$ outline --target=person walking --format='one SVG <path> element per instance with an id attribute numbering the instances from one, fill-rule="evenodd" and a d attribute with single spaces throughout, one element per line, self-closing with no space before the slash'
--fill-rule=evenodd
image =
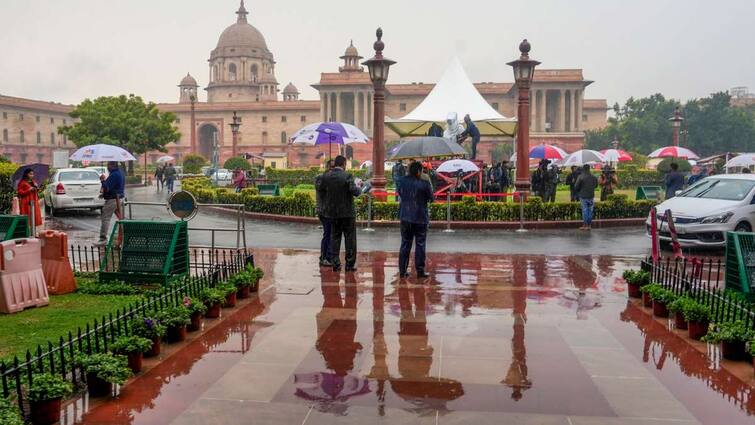
<path id="1" fill-rule="evenodd" d="M 168 163 L 168 164 L 164 171 L 164 175 L 168 193 L 172 193 L 174 189 L 174 183 L 176 178 L 177 172 L 172 163 Z"/>
<path id="2" fill-rule="evenodd" d="M 105 245 L 107 242 L 107 236 L 111 219 L 114 213 L 117 219 L 122 219 L 122 213 L 123 209 L 122 200 L 125 196 L 125 177 L 123 173 L 119 168 L 117 162 L 110 161 L 107 165 L 109 174 L 107 178 L 103 175 L 100 176 L 102 188 L 102 196 L 105 201 L 101 211 L 101 224 L 99 238 L 97 245 Z"/>
<path id="3" fill-rule="evenodd" d="M 334 271 L 341 271 L 340 253 L 341 239 L 345 239 L 345 270 L 349 272 L 356 271 L 356 256 L 357 248 L 355 211 L 353 198 L 360 195 L 361 191 L 356 185 L 352 175 L 345 171 L 346 161 L 345 156 L 340 155 L 335 158 L 334 167 L 331 171 L 323 175 L 319 190 L 322 197 L 322 215 L 331 220 L 332 226 L 330 254 L 330 260 Z"/>
<path id="4" fill-rule="evenodd" d="M 246 175 L 244 171 L 238 166 L 234 171 L 233 183 L 235 188 L 235 192 L 240 193 L 246 186 Z"/>
<path id="5" fill-rule="evenodd" d="M 42 219 L 38 195 L 39 188 L 34 180 L 34 172 L 32 168 L 26 168 L 23 172 L 22 177 L 17 186 L 17 195 L 19 203 L 19 214 L 29 217 L 29 226 L 32 230 L 37 226 L 42 226 Z"/>
<path id="6" fill-rule="evenodd" d="M 580 174 L 581 169 L 575 165 L 571 167 L 571 171 L 566 179 L 566 183 L 569 187 L 570 193 L 570 202 L 578 202 L 579 198 L 576 191 L 575 186 L 576 181 Z"/>
<path id="7" fill-rule="evenodd" d="M 160 191 L 164 186 L 164 167 L 161 163 L 156 166 L 155 174 L 154 174 L 156 182 L 157 190 Z"/>
<path id="8" fill-rule="evenodd" d="M 332 264 L 330 260 L 330 252 L 332 228 L 332 223 L 331 219 L 324 216 L 323 205 L 323 197 L 321 194 L 321 190 L 323 177 L 333 169 L 334 165 L 334 161 L 329 159 L 326 163 L 324 172 L 315 177 L 316 210 L 319 220 L 322 226 L 323 232 L 320 248 L 320 254 L 319 263 L 320 267 L 332 267 Z"/>
<path id="9" fill-rule="evenodd" d="M 471 119 L 469 114 L 465 114 L 464 120 L 466 128 L 462 135 L 462 139 L 466 138 L 467 136 L 471 137 L 472 142 L 471 151 L 471 159 L 474 160 L 476 159 L 477 151 L 477 146 L 480 141 L 481 135 L 479 130 Z"/>
<path id="10" fill-rule="evenodd" d="M 670 163 L 670 171 L 666 174 L 665 178 L 665 182 L 666 194 L 665 199 L 669 199 L 674 197 L 677 191 L 682 190 L 684 186 L 684 177 L 678 170 L 678 163 Z"/>
<path id="11" fill-rule="evenodd" d="M 615 171 L 611 166 L 606 166 L 602 171 L 601 175 L 598 181 L 601 190 L 600 199 L 602 201 L 606 201 L 609 195 L 612 195 L 614 192 L 614 188 L 618 183 L 618 178 Z"/>
<path id="12" fill-rule="evenodd" d="M 598 185 L 598 180 L 590 171 L 590 165 L 584 164 L 580 175 L 575 182 L 575 189 L 580 200 L 583 220 L 583 225 L 579 228 L 582 230 L 590 230 L 593 216 L 595 190 Z"/>
<path id="13" fill-rule="evenodd" d="M 429 221 L 428 204 L 433 201 L 433 193 L 430 184 L 422 178 L 422 167 L 420 163 L 414 162 L 409 165 L 409 174 L 402 178 L 400 193 L 401 197 L 399 212 L 401 235 L 401 242 L 399 258 L 399 273 L 402 278 L 408 277 L 409 258 L 413 241 L 415 246 L 415 269 L 418 278 L 426 278 L 425 265 L 426 238 Z"/>

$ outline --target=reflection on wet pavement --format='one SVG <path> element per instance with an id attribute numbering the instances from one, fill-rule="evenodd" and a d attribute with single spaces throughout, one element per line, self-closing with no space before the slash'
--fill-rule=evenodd
<path id="1" fill-rule="evenodd" d="M 621 271 L 638 265 L 639 258 L 600 256 L 549 256 L 450 254 L 430 254 L 431 278 L 424 281 L 398 280 L 397 255 L 380 252 L 360 254 L 358 274 L 339 274 L 317 268 L 317 253 L 291 250 L 259 250 L 254 259 L 266 272 L 259 299 L 239 309 L 210 331 L 125 387 L 119 398 L 93 407 L 77 422 L 89 424 L 261 424 L 406 423 L 437 424 L 467 423 L 568 424 L 752 424 L 753 383 L 751 366 L 707 361 L 704 347 L 695 346 L 627 300 Z"/>

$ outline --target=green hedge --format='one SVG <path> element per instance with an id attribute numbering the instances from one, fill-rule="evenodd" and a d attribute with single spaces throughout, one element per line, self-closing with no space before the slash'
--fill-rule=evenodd
<path id="1" fill-rule="evenodd" d="M 11 209 L 12 200 L 15 195 L 15 191 L 12 186 L 12 177 L 18 167 L 17 164 L 6 162 L 0 162 L 0 212 L 7 212 Z"/>
<path id="2" fill-rule="evenodd" d="M 301 184 L 313 184 L 317 175 L 321 174 L 324 171 L 318 167 L 313 167 L 306 169 L 281 169 L 265 168 L 265 178 L 271 183 L 275 183 L 282 187 L 285 186 L 295 186 Z M 366 170 L 350 170 L 349 172 L 356 178 L 366 179 L 367 175 Z"/>

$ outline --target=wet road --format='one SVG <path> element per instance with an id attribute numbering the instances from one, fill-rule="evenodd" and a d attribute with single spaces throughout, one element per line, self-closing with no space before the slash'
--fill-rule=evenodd
<path id="1" fill-rule="evenodd" d="M 646 255 L 649 250 L 649 243 L 641 227 L 627 228 L 597 229 L 587 233 L 576 229 L 552 230 L 532 230 L 523 234 L 508 230 L 460 229 L 453 233 L 442 233 L 442 222 L 431 227 L 428 237 L 428 252 L 455 252 L 540 254 L 561 255 L 584 254 L 625 255 Z M 319 249 L 321 231 L 317 225 L 248 220 L 246 222 L 246 235 L 248 246 L 256 248 L 280 248 Z M 50 220 L 48 226 L 68 232 L 70 242 L 87 245 L 96 241 L 99 229 L 99 216 L 95 213 L 77 211 L 65 213 Z M 373 232 L 366 232 L 360 229 L 358 233 L 358 246 L 360 251 L 397 251 L 401 240 L 397 228 L 378 228 Z M 190 228 L 235 228 L 236 220 L 232 215 L 211 211 L 202 211 L 190 222 Z M 151 188 L 129 188 L 128 200 L 140 202 L 165 202 L 167 196 L 164 192 L 158 193 Z M 134 206 L 132 212 L 135 219 L 171 218 L 165 207 L 157 206 Z M 190 231 L 191 245 L 208 246 L 212 243 L 211 233 L 206 231 Z M 215 243 L 221 246 L 236 246 L 236 233 L 217 232 Z"/>

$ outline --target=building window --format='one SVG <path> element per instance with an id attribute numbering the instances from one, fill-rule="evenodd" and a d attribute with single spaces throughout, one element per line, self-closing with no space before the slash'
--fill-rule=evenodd
<path id="1" fill-rule="evenodd" d="M 8 131 L 9 130 L 5 129 L 3 131 L 3 142 L 8 142 Z"/>
<path id="2" fill-rule="evenodd" d="M 44 154 L 40 153 L 39 153 L 35 156 L 37 156 L 37 162 L 39 163 L 43 163 L 44 161 Z"/>
<path id="3" fill-rule="evenodd" d="M 54 124 L 54 117 L 51 117 L 50 119 L 50 123 L 53 124 Z"/>
<path id="4" fill-rule="evenodd" d="M 492 103 L 491 105 L 494 110 L 498 111 L 499 109 L 499 103 Z"/>
<path id="5" fill-rule="evenodd" d="M 65 119 L 63 119 L 63 124 L 66 125 L 67 124 L 67 120 Z"/>
<path id="6" fill-rule="evenodd" d="M 41 134 L 38 130 L 36 133 L 36 140 L 37 144 L 41 144 Z"/>
<path id="7" fill-rule="evenodd" d="M 38 115 L 35 117 L 36 121 L 36 122 L 40 122 L 40 116 Z"/>
<path id="8" fill-rule="evenodd" d="M 180 123 L 180 118 L 175 118 L 175 122 L 178 123 Z"/>
<path id="9" fill-rule="evenodd" d="M 7 112 L 3 112 L 3 119 L 7 119 Z"/>
<path id="10" fill-rule="evenodd" d="M 235 64 L 233 63 L 232 62 L 229 66 L 229 80 L 234 81 L 236 80 L 237 74 L 237 68 Z"/>
<path id="11" fill-rule="evenodd" d="M 277 167 L 276 161 L 271 161 L 270 166 L 270 168 L 274 169 L 278 168 Z"/>
<path id="12" fill-rule="evenodd" d="M 287 118 L 284 114 L 284 116 L 281 116 L 281 122 L 283 123 L 287 122 Z"/>
<path id="13" fill-rule="evenodd" d="M 67 144 L 67 138 L 65 134 L 62 135 L 62 140 L 64 145 Z"/>
<path id="14" fill-rule="evenodd" d="M 400 103 L 399 107 L 400 111 L 406 111 L 406 104 L 404 103 Z"/>
<path id="15" fill-rule="evenodd" d="M 584 122 L 588 121 L 588 116 L 587 114 L 583 114 L 582 117 L 582 121 Z"/>
<path id="16" fill-rule="evenodd" d="M 267 144 L 268 140 L 268 133 L 265 131 L 263 131 L 262 134 L 262 144 Z"/>
<path id="17" fill-rule="evenodd" d="M 19 136 L 20 143 L 25 143 L 25 134 L 23 130 L 21 130 Z"/>
<path id="18" fill-rule="evenodd" d="M 266 123 L 267 121 L 267 116 L 262 116 L 261 119 L 262 123 Z"/>
<path id="19" fill-rule="evenodd" d="M 24 120 L 24 114 L 19 114 L 19 120 L 22 121 Z"/>
<path id="20" fill-rule="evenodd" d="M 288 140 L 287 139 L 287 135 L 285 131 L 281 132 L 281 144 L 286 144 Z"/>
<path id="21" fill-rule="evenodd" d="M 304 115 L 303 114 L 300 118 L 300 122 L 306 122 L 306 116 Z"/>
<path id="22" fill-rule="evenodd" d="M 20 162 L 22 163 L 26 163 L 27 157 L 27 153 L 20 153 Z"/>
<path id="23" fill-rule="evenodd" d="M 50 133 L 50 143 L 53 145 L 55 145 L 55 133 L 53 132 L 54 133 Z"/>

